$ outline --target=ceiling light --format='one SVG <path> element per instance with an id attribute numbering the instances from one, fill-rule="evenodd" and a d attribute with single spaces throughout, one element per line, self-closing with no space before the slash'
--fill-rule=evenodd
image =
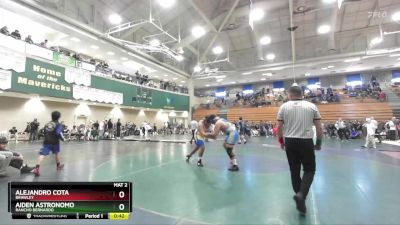
<path id="1" fill-rule="evenodd" d="M 208 87 L 211 85 L 207 84 L 204 86 Z"/>
<path id="2" fill-rule="evenodd" d="M 323 67 L 323 68 L 320 69 L 322 70 L 327 70 L 328 68 L 327 67 Z"/>
<path id="3" fill-rule="evenodd" d="M 181 84 L 178 86 L 182 87 L 184 85 Z"/>
<path id="4" fill-rule="evenodd" d="M 109 55 L 115 55 L 115 53 L 110 51 L 106 53 Z"/>
<path id="5" fill-rule="evenodd" d="M 237 83 L 234 81 L 230 83 L 235 84 Z"/>
<path id="6" fill-rule="evenodd" d="M 173 80 L 177 80 L 179 78 L 174 77 L 176 78 L 173 78 Z"/>
<path id="7" fill-rule="evenodd" d="M 263 36 L 260 40 L 260 44 L 263 45 L 267 45 L 271 43 L 271 38 L 268 36 Z"/>
<path id="8" fill-rule="evenodd" d="M 272 76 L 272 73 L 264 73 L 261 75 L 266 76 Z"/>
<path id="9" fill-rule="evenodd" d="M 165 73 L 164 77 L 168 77 L 167 73 L 166 75 Z"/>
<path id="10" fill-rule="evenodd" d="M 122 20 L 121 16 L 120 16 L 117 14 L 111 14 L 109 17 L 109 22 L 112 24 L 120 24 Z"/>
<path id="11" fill-rule="evenodd" d="M 267 79 L 265 78 L 261 78 L 262 81 L 265 81 Z"/>
<path id="12" fill-rule="evenodd" d="M 310 76 L 312 74 L 308 73 L 305 73 L 305 76 Z"/>
<path id="13" fill-rule="evenodd" d="M 323 2 L 327 4 L 335 3 L 338 1 L 336 0 L 323 0 Z"/>
<path id="14" fill-rule="evenodd" d="M 329 25 L 321 25 L 320 27 L 319 25 L 318 32 L 320 34 L 326 34 L 326 33 L 330 32 L 331 28 Z"/>
<path id="15" fill-rule="evenodd" d="M 69 40 L 76 42 L 80 42 L 80 39 L 75 37 L 73 37 Z"/>
<path id="16" fill-rule="evenodd" d="M 156 47 L 161 45 L 160 41 L 158 39 L 154 39 L 149 42 L 150 46 Z"/>
<path id="17" fill-rule="evenodd" d="M 168 81 L 168 79 L 164 79 L 164 81 Z"/>
<path id="18" fill-rule="evenodd" d="M 267 60 L 274 60 L 276 58 L 275 54 L 271 53 L 270 53 L 266 55 Z"/>
<path id="19" fill-rule="evenodd" d="M 400 54 L 391 54 L 390 57 L 399 57 L 400 55 Z"/>
<path id="20" fill-rule="evenodd" d="M 99 47 L 100 46 L 92 45 L 91 44 L 91 48 L 94 49 L 98 49 Z"/>
<path id="21" fill-rule="evenodd" d="M 223 52 L 223 48 L 221 46 L 217 46 L 212 49 L 212 50 L 215 55 L 218 55 L 222 53 Z"/>
<path id="22" fill-rule="evenodd" d="M 198 38 L 204 35 L 206 31 L 205 30 L 203 27 L 200 26 L 196 26 L 192 28 L 191 32 L 194 37 Z"/>
<path id="23" fill-rule="evenodd" d="M 359 57 L 357 58 L 347 59 L 343 62 L 349 63 L 350 62 L 357 62 L 361 60 Z"/>
<path id="24" fill-rule="evenodd" d="M 175 59 L 180 62 L 181 61 L 183 61 L 184 57 L 182 55 L 179 55 L 175 56 Z"/>
<path id="25" fill-rule="evenodd" d="M 222 82 L 224 80 L 222 79 L 218 79 L 217 82 Z"/>
<path id="26" fill-rule="evenodd" d="M 201 71 L 201 67 L 198 65 L 196 65 L 193 70 L 195 71 L 193 72 L 197 72 L 196 73 Z"/>
<path id="27" fill-rule="evenodd" d="M 253 73 L 251 72 L 246 72 L 242 73 L 242 75 L 251 75 Z"/>
<path id="28" fill-rule="evenodd" d="M 181 83 L 185 83 L 185 81 L 180 81 Z"/>
<path id="29" fill-rule="evenodd" d="M 255 8 L 250 11 L 250 16 L 249 14 L 250 18 L 254 21 L 258 21 L 261 20 L 264 16 L 264 11 L 260 8 Z"/>
<path id="30" fill-rule="evenodd" d="M 330 69 L 335 67 L 333 65 L 329 65 L 327 68 Z"/>
<path id="31" fill-rule="evenodd" d="M 370 43 L 372 45 L 376 45 L 382 42 L 383 41 L 381 37 L 376 37 L 372 39 Z"/>
<path id="32" fill-rule="evenodd" d="M 158 4 L 164 8 L 169 8 L 175 4 L 175 0 L 157 0 Z"/>
<path id="33" fill-rule="evenodd" d="M 160 77 L 157 75 L 152 76 L 155 78 L 156 78 Z"/>
<path id="34" fill-rule="evenodd" d="M 399 60 L 400 60 L 400 58 L 396 59 Z"/>
<path id="35" fill-rule="evenodd" d="M 391 19 L 395 22 L 400 22 L 400 10 L 399 12 L 395 12 L 397 13 L 392 14 Z"/>
<path id="36" fill-rule="evenodd" d="M 129 59 L 125 57 L 121 57 L 121 60 L 125 61 Z"/>

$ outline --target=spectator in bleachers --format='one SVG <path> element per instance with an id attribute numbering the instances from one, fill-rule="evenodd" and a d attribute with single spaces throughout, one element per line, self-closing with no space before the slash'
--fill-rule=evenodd
<path id="1" fill-rule="evenodd" d="M 14 30 L 16 31 L 12 32 L 10 36 L 16 39 L 21 40 L 21 36 L 18 30 Z"/>
<path id="2" fill-rule="evenodd" d="M 46 38 L 44 41 L 40 43 L 40 46 L 44 48 L 47 48 L 48 41 Z"/>
<path id="3" fill-rule="evenodd" d="M 5 35 L 9 36 L 10 34 L 8 30 L 7 26 L 5 26 L 0 29 L 0 33 Z"/>
<path id="4" fill-rule="evenodd" d="M 34 44 L 33 39 L 32 41 L 31 35 L 29 35 L 25 38 L 25 42 L 29 43 L 30 44 Z"/>
<path id="5" fill-rule="evenodd" d="M 386 94 L 381 90 L 379 94 L 378 98 L 380 102 L 386 101 Z"/>

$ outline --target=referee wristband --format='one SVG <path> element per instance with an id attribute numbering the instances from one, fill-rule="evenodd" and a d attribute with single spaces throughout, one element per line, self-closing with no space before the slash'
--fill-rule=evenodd
<path id="1" fill-rule="evenodd" d="M 321 144 L 322 146 L 322 139 L 317 139 L 316 141 L 316 145 L 320 146 Z"/>
<path id="2" fill-rule="evenodd" d="M 279 142 L 281 145 L 284 144 L 284 140 L 283 137 L 280 137 L 279 140 Z"/>

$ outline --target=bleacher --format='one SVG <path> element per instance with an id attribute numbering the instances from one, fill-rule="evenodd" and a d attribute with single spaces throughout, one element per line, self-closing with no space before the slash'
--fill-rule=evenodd
<path id="1" fill-rule="evenodd" d="M 373 116 L 378 121 L 385 121 L 391 118 L 394 114 L 391 106 L 386 102 L 381 103 L 377 102 L 370 102 L 366 103 L 358 103 L 318 105 L 323 121 L 336 121 L 340 117 L 345 120 L 365 120 L 365 118 Z M 262 107 L 258 108 L 232 108 L 228 110 L 227 119 L 231 121 L 238 121 L 239 117 L 243 117 L 245 120 L 257 122 L 261 121 L 276 121 L 276 118 L 279 107 Z M 199 109 L 194 112 L 194 118 L 197 120 L 204 118 L 205 115 L 214 114 L 219 115 L 219 109 Z"/>

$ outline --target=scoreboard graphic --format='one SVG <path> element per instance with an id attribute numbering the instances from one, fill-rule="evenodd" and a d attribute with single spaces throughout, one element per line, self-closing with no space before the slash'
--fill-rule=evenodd
<path id="1" fill-rule="evenodd" d="M 8 210 L 11 214 L 13 219 L 99 219 L 122 220 L 128 220 L 132 210 L 132 183 L 130 182 L 31 182 L 10 182 L 8 185 L 8 197 L 9 199 Z"/>

